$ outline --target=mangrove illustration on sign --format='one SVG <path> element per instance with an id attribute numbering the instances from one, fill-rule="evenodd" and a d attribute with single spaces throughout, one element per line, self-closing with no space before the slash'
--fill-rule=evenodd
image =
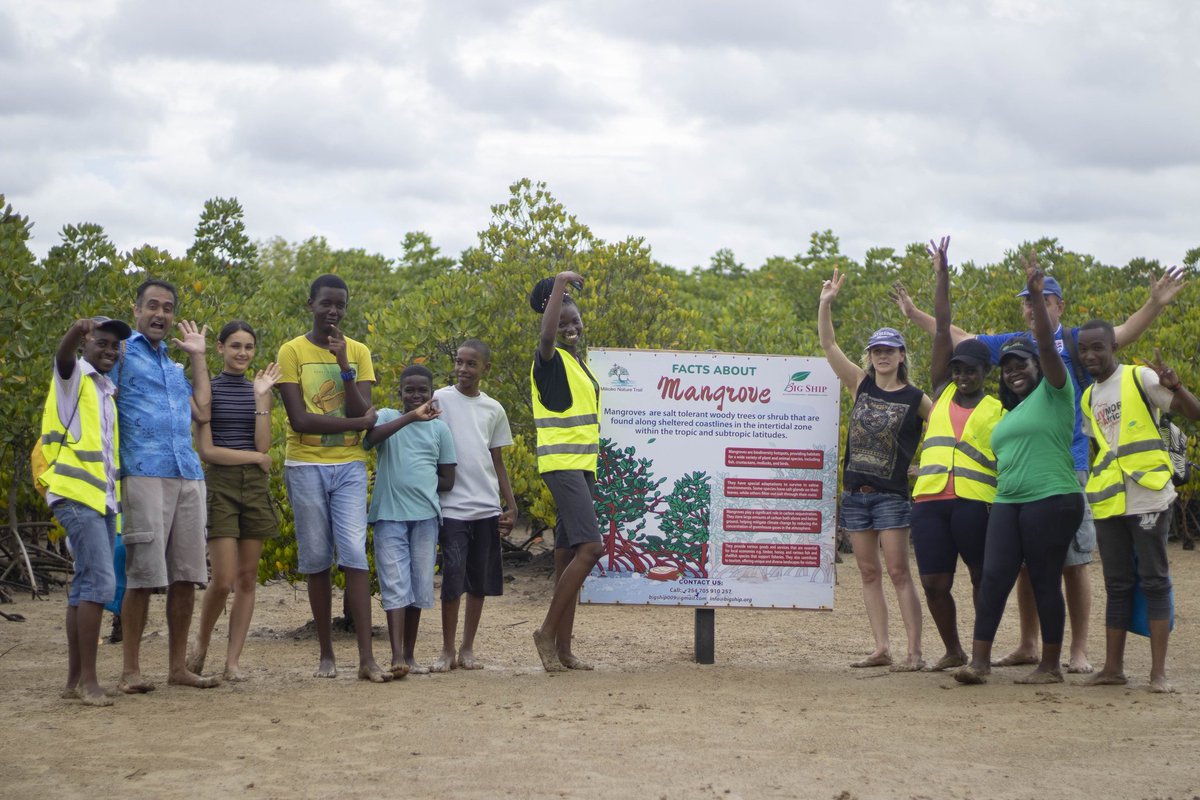
<path id="1" fill-rule="evenodd" d="M 611 439 L 601 438 L 595 489 L 595 507 L 607 550 L 599 565 L 600 572 L 636 572 L 651 578 L 670 580 L 679 577 L 707 577 L 708 548 L 710 525 L 711 485 L 707 472 L 695 471 L 678 478 L 669 494 L 663 495 L 660 488 L 667 478 L 654 478 L 652 460 L 638 457 L 633 446 L 622 447 Z M 647 521 L 657 519 L 657 525 L 647 530 Z"/>

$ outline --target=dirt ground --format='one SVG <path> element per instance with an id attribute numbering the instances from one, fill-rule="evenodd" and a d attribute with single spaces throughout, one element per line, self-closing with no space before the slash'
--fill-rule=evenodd
<path id="1" fill-rule="evenodd" d="M 1052 688 L 1013 685 L 1024 668 L 999 669 L 985 687 L 961 687 L 945 674 L 850 670 L 847 664 L 867 651 L 870 641 L 854 563 L 841 564 L 834 613 L 719 610 L 716 615 L 717 664 L 705 667 L 692 662 L 693 611 L 680 608 L 585 606 L 578 611 L 576 652 L 597 662 L 596 672 L 548 675 L 541 671 L 530 637 L 548 602 L 550 583 L 544 567 L 514 567 L 504 597 L 488 601 L 477 648 L 486 670 L 417 677 L 378 687 L 353 678 L 354 641 L 346 634 L 335 643 L 344 673 L 336 680 L 315 680 L 316 641 L 290 635 L 310 618 L 303 586 L 260 586 L 256 614 L 242 663 L 251 680 L 206 691 L 165 686 L 166 637 L 162 596 L 155 596 L 142 654 L 147 676 L 161 684 L 151 695 L 118 698 L 115 707 L 97 710 L 58 698 L 65 672 L 64 595 L 2 607 L 27 617 L 24 623 L 0 622 L 0 797 L 69 797 L 191 798 L 224 795 L 262 798 L 404 796 L 412 797 L 861 798 L 1191 798 L 1200 793 L 1200 648 L 1193 621 L 1200 618 L 1200 555 L 1171 544 L 1178 618 L 1168 666 L 1178 694 L 1147 693 L 1148 641 L 1131 635 L 1127 663 L 1129 687 L 1084 688 L 1077 675 Z M 1097 563 L 1091 569 L 1094 597 L 1090 643 L 1093 664 L 1103 661 L 1103 586 Z M 426 614 L 417 657 L 431 661 L 441 641 L 436 612 Z M 114 682 L 120 668 L 120 645 L 100 647 L 101 680 Z M 996 644 L 998 651 L 1015 642 L 1015 605 L 1011 604 Z M 959 584 L 960 627 L 968 638 L 971 619 L 965 581 Z M 926 614 L 924 640 L 927 657 L 940 655 L 938 636 Z M 891 607 L 893 646 L 903 648 L 903 631 L 895 605 Z M 219 668 L 224 648 L 214 644 L 209 663 Z M 378 637 L 375 653 L 386 659 L 386 638 Z"/>

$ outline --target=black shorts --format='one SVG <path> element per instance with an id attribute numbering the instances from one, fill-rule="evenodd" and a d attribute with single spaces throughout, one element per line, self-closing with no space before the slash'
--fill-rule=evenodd
<path id="1" fill-rule="evenodd" d="M 990 505 L 981 501 L 960 498 L 913 502 L 911 514 L 911 538 L 916 556 L 920 575 L 951 574 L 955 572 L 959 555 L 969 567 L 977 570 L 982 568 L 990 509 Z"/>
<path id="2" fill-rule="evenodd" d="M 442 582 L 440 595 L 443 602 L 457 600 L 464 592 L 477 597 L 503 595 L 502 557 L 498 521 L 498 516 L 474 520 L 443 519 L 439 535 L 439 542 L 442 553 Z"/>

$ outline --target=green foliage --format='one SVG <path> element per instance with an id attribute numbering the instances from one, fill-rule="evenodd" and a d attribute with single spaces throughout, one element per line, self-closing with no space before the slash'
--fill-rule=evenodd
<path id="1" fill-rule="evenodd" d="M 660 515 L 659 525 L 662 535 L 647 535 L 641 538 L 653 550 L 679 553 L 688 560 L 697 564 L 701 575 L 707 575 L 706 551 L 710 533 L 710 519 L 711 487 L 708 475 L 700 471 L 693 471 L 676 480 L 671 493 L 665 498 L 666 508 Z"/>
<path id="2" fill-rule="evenodd" d="M 750 270 L 728 249 L 717 250 L 707 267 L 684 272 L 656 262 L 648 244 L 638 237 L 605 242 L 565 208 L 542 183 L 525 179 L 514 183 L 474 245 L 456 258 L 443 255 L 425 232 L 406 233 L 395 256 L 334 248 L 320 236 L 294 243 L 275 238 L 255 245 L 245 235 L 242 207 L 235 198 L 213 198 L 204 204 L 193 244 L 182 257 L 149 245 L 121 254 L 96 223 L 68 225 L 40 264 L 28 247 L 30 221 L 0 201 L 0 286 L 5 296 L 0 323 L 8 342 L 0 374 L 0 484 L 13 517 L 23 520 L 48 516 L 28 479 L 28 455 L 36 436 L 56 342 L 75 318 L 99 313 L 128 319 L 135 288 L 147 275 L 171 280 L 180 290 L 179 319 L 195 319 L 215 330 L 233 318 L 245 319 L 258 331 L 257 369 L 274 359 L 282 343 L 309 330 L 308 286 L 320 273 L 339 273 L 350 286 L 350 305 L 343 326 L 348 336 L 366 342 L 376 357 L 375 406 L 395 406 L 399 372 L 409 363 L 426 363 L 441 385 L 451 382 L 452 356 L 461 340 L 479 337 L 491 346 L 494 355 L 483 388 L 507 408 L 516 443 L 504 455 L 520 511 L 538 528 L 553 525 L 554 503 L 536 469 L 530 393 L 530 366 L 541 320 L 526 301 L 534 282 L 568 268 L 584 276 L 584 290 L 574 293 L 584 319 L 586 341 L 602 347 L 821 355 L 816 334 L 817 299 L 822 283 L 836 267 L 849 276 L 833 310 L 839 342 L 848 354 L 860 353 L 870 331 L 885 324 L 900 328 L 909 340 L 910 379 L 928 388 L 929 337 L 905 320 L 888 296 L 892 283 L 902 281 L 920 308 L 932 309 L 933 275 L 922 243 L 870 248 L 860 264 L 843 254 L 832 230 L 813 232 L 804 253 L 774 256 Z M 1157 262 L 1139 259 L 1115 268 L 1066 249 L 1054 238 L 1027 243 L 1067 291 L 1066 324 L 1078 324 L 1098 315 L 1119 323 L 1145 303 L 1149 282 L 1162 273 Z M 1015 295 L 1025 280 L 1014 250 L 993 264 L 956 264 L 953 280 L 956 325 L 976 333 L 1022 330 L 1025 322 Z M 666 497 L 632 457 L 621 451 L 619 475 L 664 515 L 664 528 L 679 532 L 677 542 L 663 541 L 663 551 L 691 554 L 701 542 L 699 477 L 685 476 Z M 1200 318 L 1186 312 L 1195 304 L 1195 288 L 1189 286 L 1143 338 L 1122 353 L 1123 360 L 1152 357 L 1156 346 L 1191 388 L 1200 382 L 1195 342 L 1200 340 Z M 270 479 L 282 534 L 265 546 L 259 579 L 296 578 L 294 526 L 282 479 L 286 418 L 278 401 L 273 412 L 275 469 Z M 638 535 L 631 509 L 604 512 Z M 1186 266 L 1200 263 L 1199 246 L 1182 257 Z M 214 343 L 208 359 L 212 373 L 221 367 Z M 1200 436 L 1193 436 L 1193 460 L 1200 461 Z"/>

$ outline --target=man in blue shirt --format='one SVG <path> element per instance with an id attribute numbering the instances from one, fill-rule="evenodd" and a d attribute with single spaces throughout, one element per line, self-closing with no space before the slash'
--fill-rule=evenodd
<path id="1" fill-rule="evenodd" d="M 1089 674 L 1093 669 L 1087 657 L 1088 624 L 1091 602 L 1091 584 L 1086 570 L 1097 542 L 1090 507 L 1085 506 L 1085 515 L 1068 554 L 1064 571 L 1065 592 L 1071 627 L 1071 642 L 1068 672 Z M 1086 483 L 1089 465 L 1088 442 L 1081 429 L 1082 416 L 1079 405 L 1083 390 L 1091 381 L 1082 365 L 1076 363 L 1078 327 L 1064 330 L 1060 320 L 1065 307 L 1062 288 L 1056 279 L 1046 276 L 1042 298 L 1055 331 L 1055 343 L 1075 386 L 1076 414 L 1072 453 L 1081 485 Z M 1149 299 L 1123 323 L 1115 327 L 1117 348 L 1136 342 L 1184 286 L 1184 269 L 1171 266 L 1159 280 L 1151 281 Z M 994 663 L 1001 666 L 1039 663 L 1038 618 L 1028 577 L 1023 572 L 1017 586 L 1021 636 L 1017 648 Z M 897 282 L 893 295 L 901 310 L 910 321 L 932 335 L 935 328 L 934 318 L 914 305 L 903 286 Z M 975 335 L 952 325 L 951 333 L 954 344 L 976 337 L 990 348 L 994 364 L 998 363 L 1001 348 L 1009 339 L 1027 332 Z M 1026 290 L 1017 294 L 1022 300 L 1026 324 L 1031 328 L 1033 301 Z"/>
<path id="2" fill-rule="evenodd" d="M 117 370 L 123 517 L 122 536 L 126 551 L 126 591 L 122 607 L 123 636 L 123 669 L 119 688 L 128 694 L 152 691 L 155 686 L 143 678 L 139 658 L 151 592 L 166 586 L 169 663 L 168 683 L 205 688 L 217 685 L 219 680 L 194 674 L 186 668 L 186 652 L 196 586 L 208 583 L 205 550 L 206 498 L 203 469 L 192 444 L 191 421 L 207 422 L 210 411 L 210 383 L 205 359 L 207 326 L 201 329 L 192 321 L 178 322 L 182 338 L 170 340 L 190 357 L 193 383 L 189 383 L 181 365 L 169 358 L 166 338 L 174 320 L 178 296 L 172 284 L 149 278 L 138 287 L 133 310 L 136 331 L 126 342 L 123 359 Z"/>

